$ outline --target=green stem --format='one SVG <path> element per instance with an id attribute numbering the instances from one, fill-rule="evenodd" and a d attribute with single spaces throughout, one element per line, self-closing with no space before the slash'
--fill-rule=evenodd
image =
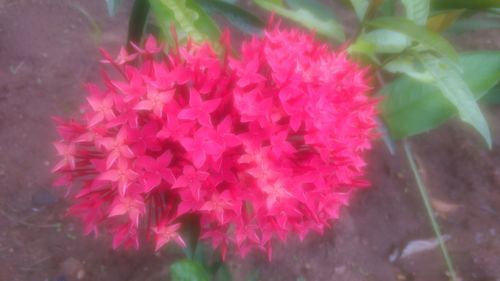
<path id="1" fill-rule="evenodd" d="M 449 271 L 452 281 L 457 281 L 459 280 L 456 273 L 454 269 L 453 263 L 449 254 L 443 238 L 441 232 L 439 225 L 435 217 L 429 198 L 427 191 L 416 165 L 409 143 L 405 140 L 403 143 L 406 156 L 409 163 L 417 184 L 419 192 L 424 203 L 425 208 L 428 216 L 431 222 L 434 232 L 437 237 L 441 251 L 443 255 Z"/>
<path id="2" fill-rule="evenodd" d="M 186 241 L 187 247 L 183 250 L 187 258 L 192 260 L 196 258 L 196 250 L 198 245 L 200 233 L 200 219 L 199 215 L 193 214 L 182 216 L 181 221 L 182 226 L 181 228 L 181 232 Z"/>
<path id="3" fill-rule="evenodd" d="M 129 20 L 128 29 L 128 36 L 127 41 L 128 43 L 133 42 L 134 44 L 139 45 L 143 34 L 146 22 L 149 11 L 149 4 L 148 0 L 135 0 L 132 8 Z M 128 45 L 129 51 L 132 50 L 130 45 Z"/>

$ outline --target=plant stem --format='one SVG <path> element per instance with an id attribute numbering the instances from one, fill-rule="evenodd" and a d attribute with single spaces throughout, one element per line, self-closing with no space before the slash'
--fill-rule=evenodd
<path id="1" fill-rule="evenodd" d="M 137 45 L 140 45 L 141 38 L 142 38 L 149 11 L 149 0 L 135 0 L 133 5 L 129 19 L 128 28 L 128 36 L 127 40 L 128 46 L 128 51 L 132 51 L 133 49 L 129 42 L 131 42 Z"/>
<path id="2" fill-rule="evenodd" d="M 186 255 L 188 259 L 196 259 L 196 250 L 198 245 L 200 233 L 200 219 L 199 215 L 193 214 L 182 216 L 181 221 L 182 225 L 181 229 L 181 233 L 182 233 L 185 239 L 187 246 L 183 250 Z"/>
<path id="3" fill-rule="evenodd" d="M 381 134 L 384 142 L 388 150 L 391 155 L 395 155 L 395 144 L 389 133 L 387 126 L 386 126 L 384 121 L 379 117 L 376 119 L 378 130 Z M 375 70 L 375 77 L 376 77 L 379 84 L 380 89 L 379 90 L 383 88 L 386 84 L 383 77 L 380 69 Z"/>
<path id="4" fill-rule="evenodd" d="M 452 281 L 457 281 L 459 280 L 456 273 L 454 269 L 453 263 L 449 254 L 443 238 L 441 232 L 439 225 L 435 217 L 429 198 L 427 191 L 416 165 L 409 143 L 404 139 L 403 144 L 406 156 L 409 163 L 417 184 L 419 192 L 424 203 L 425 208 L 435 234 L 438 240 L 440 248 L 448 268 L 450 275 Z"/>

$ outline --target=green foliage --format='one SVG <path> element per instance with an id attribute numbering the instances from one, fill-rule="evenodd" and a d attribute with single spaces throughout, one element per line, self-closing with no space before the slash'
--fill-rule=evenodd
<path id="1" fill-rule="evenodd" d="M 197 42 L 209 41 L 213 42 L 217 42 L 220 36 L 220 33 L 218 27 L 211 17 L 199 6 L 195 0 L 149 0 L 155 16 L 155 18 L 165 38 L 171 38 L 170 31 L 170 25 L 174 24 L 178 33 L 182 35 L 182 32 Z"/>
<path id="2" fill-rule="evenodd" d="M 412 20 L 418 25 L 425 25 L 429 14 L 429 10 L 430 0 L 402 0 L 403 5 L 404 4 L 406 11 L 406 16 L 407 18 Z"/>
<path id="3" fill-rule="evenodd" d="M 127 41 L 139 44 L 143 35 L 144 30 L 146 22 L 150 7 L 148 1 L 144 0 L 135 0 L 132 9 L 131 14 L 129 20 L 128 32 L 128 36 Z"/>
<path id="4" fill-rule="evenodd" d="M 456 22 L 459 17 L 463 14 L 464 10 L 453 10 L 442 13 L 440 13 L 429 18 L 426 25 L 428 29 L 433 31 L 436 32 L 442 32 L 447 29 L 454 23 Z"/>
<path id="5" fill-rule="evenodd" d="M 161 0 L 161 2 L 167 6 L 172 11 L 174 19 L 178 26 L 196 41 L 200 42 L 206 40 L 210 40 L 215 42 L 219 39 L 220 33 L 217 25 L 208 14 L 201 9 L 195 1 L 191 0 Z"/>
<path id="6" fill-rule="evenodd" d="M 352 55 L 362 59 L 362 63 L 370 64 L 383 86 L 378 93 L 384 96 L 380 106 L 382 118 L 379 128 L 385 141 L 392 147 L 392 138 L 402 138 L 412 136 L 435 128 L 450 118 L 456 115 L 476 129 L 490 148 L 492 142 L 489 129 L 476 101 L 485 95 L 484 101 L 500 103 L 500 51 L 481 51 L 457 54 L 453 46 L 439 33 L 446 30 L 456 32 L 499 27 L 500 0 L 349 0 L 360 23 L 348 51 Z M 197 42 L 211 41 L 217 50 L 220 30 L 213 16 L 223 17 L 232 25 L 247 34 L 261 33 L 265 25 L 257 16 L 235 4 L 236 0 L 135 0 L 129 23 L 129 40 L 136 43 L 141 42 L 150 9 L 161 34 L 161 39 L 172 44 L 171 26 L 175 28 L 181 42 L 188 36 Z M 314 31 L 324 39 L 332 39 L 342 44 L 345 39 L 343 29 L 328 6 L 317 0 L 253 0 L 258 6 Z M 189 259 L 178 261 L 171 266 L 171 275 L 173 281 L 192 280 L 207 280 L 229 281 L 232 277 L 227 266 L 218 259 L 209 259 L 208 250 L 197 244 L 199 234 L 198 221 L 187 218 L 183 225 L 191 225 L 181 231 L 188 245 L 184 252 Z M 115 13 L 121 0 L 105 0 L 110 16 Z M 404 147 L 418 183 L 419 179 L 409 147 Z M 461 18 L 482 11 L 489 11 L 490 17 L 480 17 Z M 443 252 L 449 268 L 454 269 L 445 248 Z M 248 280 L 258 280 L 257 270 Z M 384 79 L 390 79 L 384 87 Z M 397 9 L 399 3 L 404 10 Z M 437 223 L 431 218 L 433 226 Z"/>
<path id="7" fill-rule="evenodd" d="M 247 11 L 233 4 L 218 0 L 197 0 L 196 2 L 207 12 L 212 15 L 219 14 L 223 16 L 234 26 L 244 32 L 249 34 L 256 33 L 261 33 L 264 26 L 264 24 L 258 17 Z"/>
<path id="8" fill-rule="evenodd" d="M 411 40 L 405 35 L 399 32 L 392 31 L 387 29 L 377 29 L 362 35 L 357 41 L 361 40 L 373 45 L 375 52 L 380 53 L 400 53 L 411 45 Z"/>
<path id="9" fill-rule="evenodd" d="M 233 280 L 232 277 L 231 273 L 227 265 L 228 264 L 222 264 L 218 269 L 216 272 L 213 280 L 216 281 L 229 281 Z"/>
<path id="10" fill-rule="evenodd" d="M 428 54 L 424 54 L 419 57 L 419 59 L 434 79 L 433 80 L 433 84 L 439 88 L 442 95 L 455 106 L 461 119 L 465 122 L 473 126 L 484 138 L 489 148 L 491 148 L 492 144 L 491 135 L 487 123 L 476 102 L 473 94 L 457 69 L 444 60 Z"/>
<path id="11" fill-rule="evenodd" d="M 396 5 L 397 0 L 383 0 L 383 1 L 380 7 L 380 15 L 385 17 L 387 16 L 391 16 L 395 15 Z M 374 2 L 373 0 L 372 2 Z"/>
<path id="12" fill-rule="evenodd" d="M 428 30 L 424 27 L 419 26 L 410 20 L 397 17 L 384 17 L 382 18 L 378 18 L 367 23 L 370 26 L 395 31 L 407 36 L 425 48 L 436 52 L 443 56 L 447 57 L 454 61 L 459 60 L 456 52 L 449 42 L 439 34 Z"/>
<path id="13" fill-rule="evenodd" d="M 151 8 L 151 11 L 154 16 L 155 21 L 161 32 L 160 39 L 169 43 L 169 44 L 173 44 L 172 36 L 170 33 L 170 29 L 171 25 L 174 25 L 172 12 L 163 4 L 162 4 L 160 0 L 148 0 L 149 4 Z"/>
<path id="14" fill-rule="evenodd" d="M 198 249 L 202 250 L 198 245 L 200 233 L 200 220 L 199 216 L 195 215 L 184 215 L 180 220 L 182 226 L 180 231 L 185 240 L 187 245 L 183 250 L 185 253 L 187 258 L 191 259 L 195 259 L 198 253 L 199 253 Z"/>
<path id="15" fill-rule="evenodd" d="M 433 78 L 427 70 L 423 66 L 418 59 L 418 55 L 410 53 L 408 54 L 399 56 L 395 59 L 391 61 L 384 65 L 384 70 L 393 73 L 399 73 L 404 74 L 417 80 L 424 82 L 429 83 L 433 82 Z"/>
<path id="16" fill-rule="evenodd" d="M 367 0 L 351 0 L 351 3 L 357 16 L 360 21 L 363 21 L 367 11 L 370 4 L 371 3 Z"/>
<path id="17" fill-rule="evenodd" d="M 420 81 L 407 77 L 401 77 L 388 84 L 381 92 L 385 97 L 381 105 L 381 109 L 383 118 L 389 129 L 392 136 L 398 138 L 415 135 L 429 130 L 438 126 L 450 118 L 457 113 L 457 108 L 444 95 L 438 86 Z M 466 84 L 476 99 L 483 95 L 500 81 L 500 52 L 472 52 L 460 54 L 460 61 L 463 66 L 464 72 L 463 76 Z"/>
<path id="18" fill-rule="evenodd" d="M 172 264 L 170 268 L 172 281 L 210 281 L 209 275 L 204 268 L 199 262 L 187 259 L 183 259 L 176 262 Z"/>
<path id="19" fill-rule="evenodd" d="M 298 23 L 310 29 L 314 30 L 319 34 L 340 41 L 344 40 L 344 34 L 342 28 L 335 19 L 335 17 L 328 7 L 314 0 L 289 0 L 285 2 L 289 5 L 284 5 L 281 1 L 269 0 L 254 0 L 254 2 L 264 9 L 275 12 L 275 13 Z"/>

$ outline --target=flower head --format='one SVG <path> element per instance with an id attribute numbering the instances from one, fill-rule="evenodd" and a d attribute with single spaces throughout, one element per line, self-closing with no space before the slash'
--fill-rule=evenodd
<path id="1" fill-rule="evenodd" d="M 302 238 L 310 231 L 320 232 L 338 217 L 339 208 L 347 204 L 353 189 L 363 186 L 363 152 L 369 149 L 375 125 L 375 102 L 369 98 L 365 71 L 349 61 L 345 53 L 332 51 L 329 47 L 315 41 L 312 35 L 275 28 L 266 32 L 264 37 L 242 43 L 241 58 L 219 58 L 208 44 L 200 45 L 189 44 L 166 52 L 152 37 L 147 40 L 146 47 L 130 54 L 122 50 L 117 60 L 105 53 L 105 62 L 114 66 L 123 77 L 114 81 L 105 75 L 105 89 L 88 86 L 89 93 L 82 117 L 79 121 L 56 119 L 62 140 L 55 144 L 61 159 L 53 169 L 62 176 L 56 183 L 79 187 L 71 213 L 81 218 L 87 232 L 95 232 L 105 227 L 114 234 L 113 247 L 121 245 L 138 247 L 140 224 L 154 237 L 157 250 L 170 241 L 186 246 L 179 232 L 184 216 L 199 215 L 201 239 L 208 239 L 225 254 L 229 247 L 235 247 L 242 256 L 252 249 L 262 249 L 270 254 L 272 239 L 285 239 L 293 232 Z"/>

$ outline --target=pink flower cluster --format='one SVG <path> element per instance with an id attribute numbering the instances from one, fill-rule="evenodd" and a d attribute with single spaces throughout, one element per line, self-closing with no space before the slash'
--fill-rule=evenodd
<path id="1" fill-rule="evenodd" d="M 138 247 L 141 229 L 149 236 L 153 234 L 157 250 L 170 241 L 186 246 L 179 232 L 183 216 L 194 215 L 200 218 L 201 238 L 208 240 L 225 255 L 229 246 L 243 255 L 255 248 L 266 250 L 271 256 L 271 241 L 277 238 L 284 241 L 291 232 L 302 238 L 311 230 L 321 232 L 339 215 L 339 208 L 347 204 L 353 190 L 368 184 L 362 180 L 365 163 L 363 156 L 374 136 L 376 102 L 369 97 L 365 71 L 349 61 L 343 52 L 336 53 L 314 40 L 313 36 L 295 31 L 281 31 L 276 28 L 242 45 L 240 58 L 231 57 L 227 53 L 220 59 L 208 44 L 196 45 L 189 42 L 186 46 L 173 48 L 166 54 L 152 36 L 137 52 L 130 54 L 123 50 L 116 60 L 104 52 L 105 61 L 113 66 L 122 78 L 114 80 L 104 73 L 105 89 L 89 84 L 87 102 L 83 107 L 83 116 L 75 120 L 55 119 L 62 139 L 54 145 L 62 159 L 53 168 L 60 176 L 56 181 L 57 185 L 67 186 L 75 201 L 69 212 L 83 220 L 86 233 L 98 233 L 102 227 L 113 233 L 113 248 L 121 245 Z"/>

